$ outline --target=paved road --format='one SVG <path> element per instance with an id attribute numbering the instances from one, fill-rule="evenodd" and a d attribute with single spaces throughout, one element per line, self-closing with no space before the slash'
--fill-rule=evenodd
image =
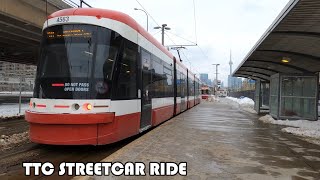
<path id="1" fill-rule="evenodd" d="M 299 179 L 320 179 L 320 146 L 314 145 L 309 143 L 289 134 L 281 133 L 279 126 L 264 124 L 258 121 L 258 116 L 250 113 L 240 111 L 237 106 L 225 100 L 219 103 L 205 102 L 156 128 L 140 138 L 136 140 L 103 161 L 112 162 L 143 162 L 147 164 L 151 161 L 154 162 L 188 162 L 188 179 Z M 185 177 L 178 176 L 173 179 L 184 179 Z M 134 179 L 141 179 L 141 177 L 130 177 Z M 97 176 L 96 179 L 101 179 L 106 178 Z M 129 177 L 121 177 L 125 180 Z M 164 180 L 169 177 L 163 177 Z"/>

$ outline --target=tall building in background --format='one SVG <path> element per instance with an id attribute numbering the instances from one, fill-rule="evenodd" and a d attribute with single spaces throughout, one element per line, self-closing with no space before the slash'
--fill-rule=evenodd
<path id="1" fill-rule="evenodd" d="M 14 63 L 0 61 L 0 91 L 19 91 L 20 80 L 21 78 L 22 90 L 25 91 L 33 91 L 34 83 L 35 81 L 36 67 L 37 66 Z"/>
<path id="2" fill-rule="evenodd" d="M 232 64 L 233 66 L 232 57 L 232 53 L 230 49 L 230 59 L 229 63 L 230 67 L 230 74 L 229 74 L 231 77 L 232 73 Z"/>
<path id="3" fill-rule="evenodd" d="M 208 80 L 208 74 L 202 73 L 200 75 L 200 79 L 201 81 L 206 83 Z"/>
<path id="4" fill-rule="evenodd" d="M 232 76 L 228 75 L 228 87 L 230 90 L 234 90 L 236 91 L 241 89 L 243 84 L 242 78 L 234 77 L 230 77 Z"/>
<path id="5" fill-rule="evenodd" d="M 212 86 L 212 82 L 211 81 L 208 77 L 208 74 L 206 73 L 201 73 L 200 76 L 200 80 L 207 85 Z"/>

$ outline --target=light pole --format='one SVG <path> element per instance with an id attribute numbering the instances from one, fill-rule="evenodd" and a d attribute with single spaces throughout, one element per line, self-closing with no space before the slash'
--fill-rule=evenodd
<path id="1" fill-rule="evenodd" d="M 146 14 L 147 20 L 147 32 L 148 30 L 148 15 L 146 11 L 142 9 L 134 8 L 134 10 L 138 10 L 142 11 Z"/>
<path id="2" fill-rule="evenodd" d="M 218 85 L 218 66 L 221 64 L 212 64 L 212 65 L 216 66 L 216 75 L 215 86 L 217 89 Z M 216 90 L 215 93 L 216 95 Z"/>
<path id="3" fill-rule="evenodd" d="M 164 47 L 164 30 L 169 30 L 172 28 L 167 27 L 167 24 L 162 24 L 162 26 L 160 27 L 161 26 L 155 27 L 153 28 L 156 29 L 160 29 L 161 28 L 162 32 L 162 44 Z"/>
<path id="4" fill-rule="evenodd" d="M 221 64 L 211 64 L 215 66 L 216 66 L 216 74 L 215 72 L 216 76 L 216 84 L 217 86 L 218 78 L 218 66 Z"/>

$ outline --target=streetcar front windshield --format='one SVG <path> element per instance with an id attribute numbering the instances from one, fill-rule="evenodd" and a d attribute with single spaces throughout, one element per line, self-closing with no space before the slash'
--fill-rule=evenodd
<path id="1" fill-rule="evenodd" d="M 70 24 L 66 25 L 60 25 L 47 28 L 43 32 L 43 38 L 41 46 L 41 52 L 37 72 L 35 92 L 34 94 L 36 98 L 53 99 L 103 99 L 110 98 L 114 65 L 118 57 L 122 37 L 117 33 L 109 29 L 97 26 L 89 25 L 81 25 Z"/>

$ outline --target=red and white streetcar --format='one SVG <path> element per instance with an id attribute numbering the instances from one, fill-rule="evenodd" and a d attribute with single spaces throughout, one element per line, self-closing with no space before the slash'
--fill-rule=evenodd
<path id="1" fill-rule="evenodd" d="M 202 85 L 200 90 L 201 92 L 201 99 L 207 100 L 212 96 L 212 92 L 213 88 L 209 86 L 205 85 Z"/>
<path id="2" fill-rule="evenodd" d="M 147 32 L 134 20 L 126 14 L 110 10 L 91 8 L 80 8 L 76 9 L 66 9 L 53 13 L 44 24 L 40 56 L 38 65 L 34 95 L 30 102 L 30 108 L 26 113 L 25 119 L 30 123 L 30 137 L 31 141 L 44 144 L 91 145 L 109 144 L 137 134 L 157 125 L 186 110 L 200 103 L 199 80 L 164 47 Z"/>

